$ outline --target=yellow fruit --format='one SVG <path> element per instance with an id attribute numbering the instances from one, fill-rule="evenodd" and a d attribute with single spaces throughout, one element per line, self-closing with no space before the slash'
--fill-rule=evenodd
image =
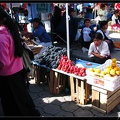
<path id="1" fill-rule="evenodd" d="M 115 63 L 116 63 L 117 59 L 116 61 L 116 58 L 112 58 L 112 62 Z"/>
<path id="2" fill-rule="evenodd" d="M 106 72 L 105 71 L 101 71 L 101 73 L 102 75 L 106 75 Z"/>
<path id="3" fill-rule="evenodd" d="M 100 74 L 101 72 L 101 70 L 99 69 L 95 69 L 95 72 Z"/>
<path id="4" fill-rule="evenodd" d="M 112 76 L 116 75 L 116 71 L 113 69 L 111 70 L 110 71 L 110 75 L 114 75 Z"/>
<path id="5" fill-rule="evenodd" d="M 113 68 L 110 66 L 105 67 L 111 70 Z"/>
<path id="6" fill-rule="evenodd" d="M 106 68 L 105 71 L 105 73 L 109 74 L 111 70 L 112 69 Z"/>
<path id="7" fill-rule="evenodd" d="M 91 72 L 94 72 L 94 68 L 89 68 L 90 73 Z"/>
<path id="8" fill-rule="evenodd" d="M 120 71 L 116 71 L 116 75 L 120 76 L 118 75 L 120 75 Z"/>

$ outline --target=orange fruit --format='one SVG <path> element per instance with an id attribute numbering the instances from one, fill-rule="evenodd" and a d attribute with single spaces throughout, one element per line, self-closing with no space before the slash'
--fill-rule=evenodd
<path id="1" fill-rule="evenodd" d="M 117 59 L 116 61 L 116 58 L 112 58 L 112 62 L 115 63 L 116 63 Z"/>
<path id="2" fill-rule="evenodd" d="M 111 63 L 112 67 L 116 67 L 117 64 L 114 62 Z"/>
<path id="3" fill-rule="evenodd" d="M 115 69 L 114 70 L 118 71 L 119 69 L 119 67 L 117 66 L 113 68 Z"/>

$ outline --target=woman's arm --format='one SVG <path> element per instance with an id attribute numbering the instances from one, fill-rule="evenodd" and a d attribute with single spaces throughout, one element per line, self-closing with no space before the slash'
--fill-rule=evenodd
<path id="1" fill-rule="evenodd" d="M 102 59 L 105 57 L 101 56 L 101 54 L 99 53 L 92 52 L 93 55 Z"/>
<path id="2" fill-rule="evenodd" d="M 34 36 L 34 34 L 29 32 L 25 32 L 23 31 L 20 33 L 24 36 L 29 38 Z"/>

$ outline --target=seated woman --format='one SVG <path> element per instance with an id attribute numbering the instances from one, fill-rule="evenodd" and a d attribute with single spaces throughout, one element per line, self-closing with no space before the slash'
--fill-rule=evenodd
<path id="1" fill-rule="evenodd" d="M 31 22 L 33 25 L 33 32 L 32 33 L 28 32 L 24 32 L 23 35 L 24 35 L 31 38 L 35 38 L 38 40 L 35 42 L 39 42 L 37 43 L 43 46 L 43 47 L 41 51 L 39 52 L 42 52 L 45 48 L 46 47 L 50 46 L 51 44 L 52 46 L 52 40 L 48 33 L 46 31 L 43 24 L 41 22 L 39 18 L 33 18 L 35 19 L 31 20 Z"/>
<path id="2" fill-rule="evenodd" d="M 100 25 L 100 29 L 96 31 L 99 32 L 102 34 L 103 38 L 103 40 L 107 42 L 109 47 L 110 52 L 112 52 L 114 48 L 113 40 L 109 37 L 109 31 L 107 30 L 108 26 L 108 22 L 106 21 L 101 21 Z"/>
<path id="3" fill-rule="evenodd" d="M 88 55 L 91 59 L 91 62 L 100 63 L 98 64 L 103 64 L 106 60 L 111 58 L 110 55 L 110 53 L 108 45 L 103 39 L 103 38 L 102 34 L 98 32 L 98 33 L 95 34 L 95 37 L 93 41 L 90 45 L 88 53 Z"/>

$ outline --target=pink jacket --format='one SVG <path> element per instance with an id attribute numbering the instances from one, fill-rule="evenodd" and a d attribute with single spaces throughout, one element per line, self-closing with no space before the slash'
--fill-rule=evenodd
<path id="1" fill-rule="evenodd" d="M 11 75 L 23 69 L 23 67 L 22 58 L 17 57 L 16 59 L 14 56 L 14 42 L 10 34 L 6 28 L 5 26 L 0 26 L 0 76 L 6 76 Z"/>

